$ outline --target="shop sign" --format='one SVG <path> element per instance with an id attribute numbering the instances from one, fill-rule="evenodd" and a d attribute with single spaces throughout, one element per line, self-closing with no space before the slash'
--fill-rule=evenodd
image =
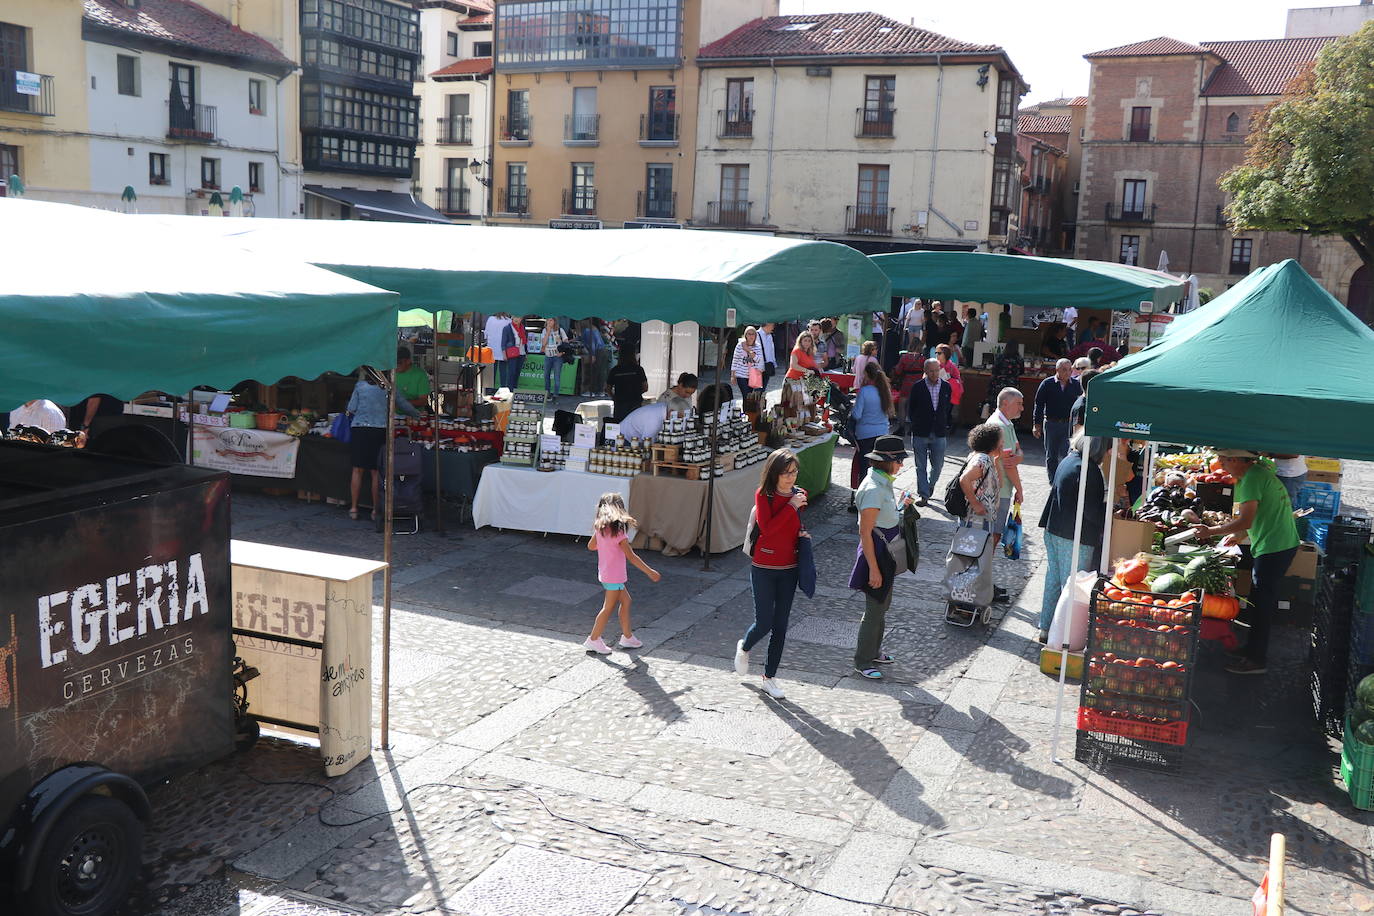
<path id="1" fill-rule="evenodd" d="M 40 74 L 23 71 L 15 71 L 15 92 L 22 95 L 37 96 L 41 94 L 41 78 Z"/>
<path id="2" fill-rule="evenodd" d="M 295 477 L 299 440 L 287 434 L 261 430 L 236 428 L 214 428 L 195 425 L 194 432 L 193 465 L 250 476 L 277 478 L 291 478 Z"/>
<path id="3" fill-rule="evenodd" d="M 549 220 L 549 228 L 554 229 L 592 229 L 597 230 L 602 229 L 602 220 L 596 219 L 555 218 Z"/>
<path id="4" fill-rule="evenodd" d="M 624 222 L 623 228 L 628 229 L 682 229 L 683 225 L 679 222 L 642 220 L 630 220 Z"/>

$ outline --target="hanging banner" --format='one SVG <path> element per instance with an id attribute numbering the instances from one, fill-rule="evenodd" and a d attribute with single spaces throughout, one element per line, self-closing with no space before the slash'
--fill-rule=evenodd
<path id="1" fill-rule="evenodd" d="M 291 478 L 295 477 L 299 440 L 284 433 L 252 429 L 234 428 L 210 428 L 197 425 L 194 429 L 193 465 L 201 467 L 226 471 L 242 475 L 277 478 Z"/>

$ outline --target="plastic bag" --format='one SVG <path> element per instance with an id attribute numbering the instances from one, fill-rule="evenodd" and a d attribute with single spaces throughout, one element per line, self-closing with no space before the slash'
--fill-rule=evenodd
<path id="1" fill-rule="evenodd" d="M 1062 590 L 1049 631 L 1047 645 L 1054 649 L 1062 645 L 1065 627 L 1068 633 L 1068 643 L 1070 651 L 1081 651 L 1086 645 L 1089 606 L 1092 588 L 1096 584 L 1098 575 L 1095 571 L 1076 571 L 1070 583 Z"/>
<path id="2" fill-rule="evenodd" d="M 337 441 L 346 443 L 350 441 L 351 437 L 351 417 L 346 413 L 341 413 L 336 416 L 331 426 L 330 436 Z"/>
<path id="3" fill-rule="evenodd" d="M 1010 560 L 1019 560 L 1021 556 L 1022 534 L 1021 507 L 1019 503 L 1011 507 L 1002 538 L 1002 544 L 1004 555 Z"/>

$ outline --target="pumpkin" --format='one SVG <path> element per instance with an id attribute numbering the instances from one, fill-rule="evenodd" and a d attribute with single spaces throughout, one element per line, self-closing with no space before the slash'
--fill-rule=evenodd
<path id="1" fill-rule="evenodd" d="M 1119 564 L 1116 569 L 1116 577 L 1125 585 L 1133 585 L 1144 581 L 1150 571 L 1149 563 L 1139 559 L 1130 559 Z"/>
<path id="2" fill-rule="evenodd" d="M 1233 620 L 1238 616 L 1240 609 L 1239 600 L 1233 596 L 1225 596 L 1208 593 L 1203 595 L 1202 604 L 1202 616 L 1224 620 Z"/>

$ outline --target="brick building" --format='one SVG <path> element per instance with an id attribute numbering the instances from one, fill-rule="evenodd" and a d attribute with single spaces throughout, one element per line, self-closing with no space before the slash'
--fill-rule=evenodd
<path id="1" fill-rule="evenodd" d="M 1067 115 L 1046 115 L 1032 113 L 1018 115 L 1016 149 L 1022 184 L 1021 213 L 1015 247 L 1025 253 L 1039 255 L 1062 255 L 1072 250 L 1067 243 L 1063 226 L 1066 211 L 1063 201 L 1063 187 L 1073 173 L 1069 171 L 1067 149 L 1071 118 Z"/>
<path id="2" fill-rule="evenodd" d="M 1235 231 L 1221 215 L 1227 201 L 1217 184 L 1222 174 L 1245 159 L 1245 137 L 1253 116 L 1278 97 L 1290 80 L 1310 65 L 1329 37 L 1210 42 L 1198 45 L 1163 37 L 1085 55 L 1091 64 L 1076 230 L 1075 256 L 1157 267 L 1162 252 L 1167 252 L 1170 271 L 1197 274 L 1201 286 L 1219 294 L 1254 269 L 1292 257 L 1344 302 L 1357 262 L 1344 241 L 1283 232 Z"/>
<path id="3" fill-rule="evenodd" d="M 1085 134 L 1087 95 L 1042 102 L 1021 108 L 1022 114 L 1046 119 L 1042 121 L 1026 121 L 1018 130 L 1063 150 L 1065 155 L 1065 178 L 1054 191 L 1060 212 L 1056 253 L 1071 255 L 1075 249 L 1075 240 L 1082 157 L 1082 143 Z"/>

